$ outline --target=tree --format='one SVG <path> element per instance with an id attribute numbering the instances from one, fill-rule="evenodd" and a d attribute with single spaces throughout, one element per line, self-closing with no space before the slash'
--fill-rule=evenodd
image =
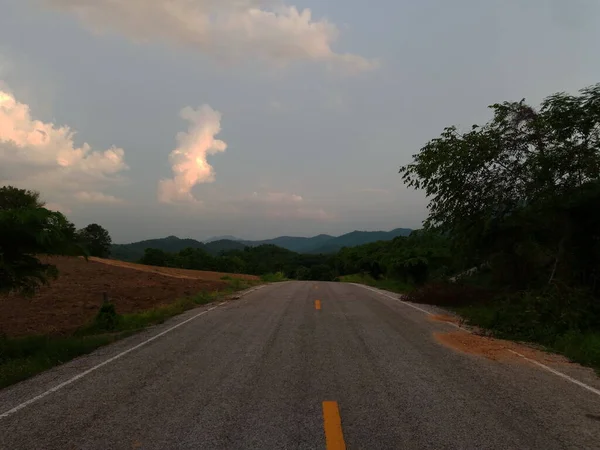
<path id="1" fill-rule="evenodd" d="M 593 249 L 600 236 L 591 220 L 575 219 L 587 206 L 590 214 L 598 208 L 590 206 L 598 199 L 598 185 L 600 178 L 600 83 L 581 90 L 578 95 L 559 93 L 545 99 L 538 110 L 520 101 L 491 105 L 494 115 L 491 121 L 481 127 L 474 125 L 470 131 L 461 134 L 455 127 L 446 128 L 440 137 L 428 142 L 409 164 L 399 169 L 407 186 L 424 189 L 430 200 L 426 228 L 439 230 L 454 243 L 454 255 L 462 254 L 465 265 L 488 264 L 501 283 L 519 290 L 554 281 L 559 277 L 565 282 L 586 279 L 589 287 L 596 289 L 598 254 L 587 250 L 584 241 Z M 589 261 L 586 267 L 581 267 L 581 261 Z"/>
<path id="2" fill-rule="evenodd" d="M 40 208 L 44 206 L 44 202 L 39 199 L 40 194 L 36 191 L 21 189 L 11 186 L 2 186 L 0 189 L 0 210 L 18 209 L 25 208 Z"/>
<path id="3" fill-rule="evenodd" d="M 19 189 L 10 186 L 0 187 L 0 291 L 7 292 L 15 291 L 30 294 L 41 284 L 47 283 L 48 279 L 57 276 L 56 267 L 51 264 L 43 263 L 36 257 L 41 254 L 81 254 L 79 249 L 73 240 L 72 225 L 62 213 L 50 211 L 42 207 L 37 192 Z"/>
<path id="4" fill-rule="evenodd" d="M 600 176 L 600 83 L 582 90 L 577 97 L 560 92 L 544 100 L 539 111 L 521 101 L 491 105 L 495 117 L 481 128 L 475 124 L 469 132 L 459 133 L 456 127 L 449 127 L 437 138 L 425 145 L 410 164 L 403 166 L 400 170 L 406 185 L 417 188 L 423 188 L 430 199 L 427 226 L 440 226 L 445 231 L 470 233 L 469 224 L 501 219 L 511 214 L 518 208 L 546 199 L 551 199 Z"/>
<path id="5" fill-rule="evenodd" d="M 102 257 L 109 257 L 112 241 L 108 231 L 98 224 L 90 224 L 78 232 L 78 238 L 80 241 L 88 251 L 91 256 Z"/>
<path id="6" fill-rule="evenodd" d="M 148 248 L 144 250 L 144 255 L 139 261 L 140 265 L 141 264 L 156 266 L 169 266 L 169 260 L 173 255 L 158 249 Z"/>

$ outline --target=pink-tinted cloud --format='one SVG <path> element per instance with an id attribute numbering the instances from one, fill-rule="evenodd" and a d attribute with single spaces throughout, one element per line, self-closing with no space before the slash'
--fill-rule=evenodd
<path id="1" fill-rule="evenodd" d="M 196 184 L 213 182 L 215 176 L 213 168 L 207 161 L 207 156 L 213 154 L 226 151 L 227 143 L 214 137 L 221 132 L 221 114 L 206 104 L 195 110 L 190 107 L 184 108 L 180 114 L 182 118 L 190 122 L 188 132 L 177 134 L 178 147 L 172 151 L 169 157 L 174 175 L 172 179 L 164 179 L 159 182 L 158 196 L 159 202 L 168 203 L 189 202 L 198 203 L 190 191 Z"/>
<path id="2" fill-rule="evenodd" d="M 119 174 L 128 169 L 124 161 L 124 149 L 113 147 L 103 151 L 93 151 L 86 142 L 79 147 L 74 144 L 74 132 L 68 127 L 43 122 L 32 117 L 29 106 L 16 100 L 14 96 L 5 90 L 0 90 L 0 183 L 26 187 L 39 190 L 44 198 L 61 203 L 71 201 L 86 201 L 90 199 L 78 196 L 78 192 L 93 192 L 103 195 L 101 191 L 119 181 Z"/>
<path id="3" fill-rule="evenodd" d="M 289 6 L 278 0 L 76 0 L 46 0 L 47 4 L 73 14 L 95 31 L 110 30 L 118 32 L 138 41 L 161 39 L 198 50 L 216 57 L 231 59 L 261 58 L 279 65 L 294 61 L 318 61 L 353 71 L 363 71 L 375 68 L 377 63 L 354 54 L 334 52 L 331 45 L 338 39 L 339 31 L 335 25 L 325 20 L 314 20 L 310 9 L 300 10 L 294 6 Z"/>

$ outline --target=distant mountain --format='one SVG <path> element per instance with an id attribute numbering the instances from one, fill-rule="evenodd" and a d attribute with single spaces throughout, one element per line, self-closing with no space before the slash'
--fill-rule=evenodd
<path id="1" fill-rule="evenodd" d="M 207 244 L 216 241 L 228 240 L 229 241 L 241 241 L 241 239 L 231 235 L 225 235 L 223 236 L 216 236 L 205 240 L 204 243 Z"/>
<path id="2" fill-rule="evenodd" d="M 303 237 L 296 237 L 284 236 L 266 240 L 254 241 L 241 241 L 248 246 L 257 246 L 267 244 L 271 244 L 299 253 L 309 253 L 333 239 L 335 237 L 328 235 L 323 234 L 309 238 Z"/>
<path id="3" fill-rule="evenodd" d="M 165 238 L 146 240 L 128 244 L 113 244 L 111 247 L 111 257 L 117 259 L 127 261 L 137 261 L 143 256 L 145 248 L 152 248 L 162 250 L 168 252 L 178 252 L 186 248 L 198 248 L 205 249 L 205 245 L 197 240 L 191 239 L 181 239 L 175 236 L 170 236 Z"/>
<path id="4" fill-rule="evenodd" d="M 222 251 L 242 250 L 248 246 L 240 241 L 225 239 L 221 239 L 223 240 L 212 241 L 205 244 L 205 250 L 210 253 L 214 255 L 219 255 Z"/>
<path id="5" fill-rule="evenodd" d="M 308 253 L 334 253 L 345 247 L 353 247 L 379 241 L 388 241 L 400 236 L 409 236 L 413 229 L 402 228 L 398 228 L 388 232 L 382 231 L 354 231 L 329 240 L 319 247 L 316 248 Z"/>
<path id="6" fill-rule="evenodd" d="M 148 240 L 127 244 L 113 244 L 111 248 L 111 257 L 117 259 L 128 261 L 137 261 L 142 257 L 146 248 L 153 248 L 169 252 L 178 252 L 186 248 L 200 248 L 213 255 L 219 255 L 222 251 L 242 250 L 247 246 L 253 247 L 266 244 L 271 244 L 292 251 L 300 253 L 334 253 L 345 247 L 352 247 L 378 241 L 391 240 L 399 236 L 408 236 L 412 230 L 404 228 L 399 228 L 388 232 L 382 231 L 355 231 L 336 237 L 323 234 L 312 237 L 298 237 L 284 236 L 266 240 L 254 241 L 244 241 L 236 239 L 225 239 L 209 240 L 205 243 L 192 239 L 183 239 L 173 236 L 165 238 Z"/>

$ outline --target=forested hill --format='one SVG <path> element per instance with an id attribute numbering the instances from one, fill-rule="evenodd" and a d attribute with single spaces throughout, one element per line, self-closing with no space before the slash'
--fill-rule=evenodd
<path id="1" fill-rule="evenodd" d="M 313 237 L 308 238 L 298 237 L 279 237 L 274 239 L 259 241 L 241 241 L 249 246 L 255 246 L 267 244 L 275 245 L 299 253 L 310 253 L 314 254 L 323 253 L 334 253 L 345 247 L 353 247 L 369 243 L 380 241 L 388 241 L 400 236 L 408 236 L 412 230 L 405 228 L 398 228 L 391 231 L 355 231 L 336 237 L 323 234 Z"/>
<path id="2" fill-rule="evenodd" d="M 336 237 L 333 236 L 323 234 L 313 237 L 298 237 L 284 236 L 266 240 L 256 241 L 241 241 L 248 246 L 254 247 L 267 244 L 268 245 L 274 245 L 289 250 L 300 253 L 311 253 Z"/>
<path id="3" fill-rule="evenodd" d="M 345 247 L 353 247 L 379 241 L 389 241 L 400 236 L 408 236 L 412 231 L 411 229 L 403 228 L 398 228 L 388 232 L 382 231 L 375 231 L 371 232 L 363 231 L 354 231 L 329 240 L 325 242 L 321 245 L 311 250 L 305 251 L 305 253 L 334 253 Z"/>
<path id="4" fill-rule="evenodd" d="M 181 239 L 175 236 L 171 236 L 164 238 L 154 239 L 141 241 L 128 244 L 115 244 L 111 245 L 111 258 L 127 261 L 137 261 L 143 256 L 146 248 L 152 248 L 161 250 L 167 252 L 178 252 L 186 248 L 198 248 L 205 249 L 205 244 L 193 239 Z"/>
<path id="5" fill-rule="evenodd" d="M 355 231 L 337 237 L 323 234 L 312 237 L 297 237 L 283 236 L 268 240 L 254 241 L 243 241 L 235 238 L 215 240 L 205 243 L 192 239 L 182 239 L 172 236 L 165 238 L 148 240 L 126 244 L 113 244 L 111 248 L 111 257 L 117 259 L 128 261 L 138 261 L 143 255 L 146 248 L 158 249 L 166 252 L 175 253 L 187 248 L 200 248 L 213 255 L 217 255 L 224 251 L 240 250 L 247 246 L 252 247 L 269 244 L 299 253 L 334 253 L 344 247 L 352 247 L 378 241 L 387 241 L 399 236 L 408 236 L 412 230 L 405 228 L 399 228 L 388 232 L 384 231 Z"/>

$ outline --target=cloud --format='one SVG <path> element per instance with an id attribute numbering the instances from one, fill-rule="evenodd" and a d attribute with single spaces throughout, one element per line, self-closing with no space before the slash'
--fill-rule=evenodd
<path id="1" fill-rule="evenodd" d="M 288 219 L 304 219 L 324 221 L 333 220 L 335 217 L 322 208 L 307 204 L 302 196 L 295 194 L 283 192 L 270 192 L 262 193 L 254 192 L 251 196 L 245 199 L 245 203 L 251 206 L 252 211 L 268 217 Z"/>
<path id="2" fill-rule="evenodd" d="M 313 20 L 310 8 L 301 10 L 293 6 L 289 6 L 278 0 L 46 0 L 46 4 L 73 14 L 94 31 L 98 32 L 106 30 L 116 31 L 138 41 L 146 41 L 160 39 L 191 48 L 215 57 L 233 60 L 260 58 L 279 65 L 295 61 L 315 61 L 352 71 L 364 71 L 376 68 L 377 63 L 357 55 L 336 53 L 331 47 L 339 35 L 339 28 L 326 20 Z"/>
<path id="3" fill-rule="evenodd" d="M 116 204 L 123 203 L 123 200 L 111 195 L 107 195 L 100 192 L 94 192 L 80 191 L 75 194 L 74 197 L 79 200 L 87 203 L 108 204 Z"/>
<path id="4" fill-rule="evenodd" d="M 182 202 L 199 203 L 191 193 L 191 189 L 196 185 L 202 183 L 209 183 L 214 181 L 214 169 L 207 161 L 207 156 L 213 154 L 226 151 L 227 143 L 214 138 L 221 130 L 221 114 L 213 109 L 208 105 L 204 105 L 195 110 L 188 106 L 180 111 L 180 116 L 191 123 L 187 132 L 177 134 L 178 147 L 172 151 L 169 157 L 174 175 L 173 179 L 164 179 L 159 182 L 158 197 L 159 201 L 165 203 L 177 203 Z"/>
<path id="5" fill-rule="evenodd" d="M 29 106 L 17 101 L 13 95 L 6 90 L 0 90 L 0 183 L 14 185 L 39 190 L 44 198 L 53 201 L 67 202 L 72 200 L 83 201 L 97 201 L 98 197 L 110 198 L 99 192 L 120 180 L 119 173 L 128 169 L 124 161 L 124 149 L 113 147 L 103 151 L 93 151 L 88 143 L 84 143 L 79 147 L 74 144 L 74 133 L 69 127 L 46 123 L 32 118 Z M 94 192 L 95 196 L 81 197 L 82 192 Z"/>

